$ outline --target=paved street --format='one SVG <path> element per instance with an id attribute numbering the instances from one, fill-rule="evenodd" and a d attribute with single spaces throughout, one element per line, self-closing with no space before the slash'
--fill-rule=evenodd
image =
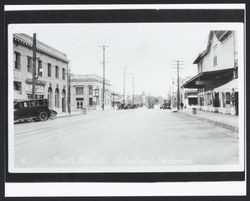
<path id="1" fill-rule="evenodd" d="M 175 113 L 168 110 L 152 109 L 140 108 L 140 109 L 121 111 L 100 111 L 90 112 L 86 115 L 82 115 L 60 118 L 43 122 L 36 122 L 14 125 L 15 135 L 15 167 L 58 167 L 80 167 L 84 170 L 90 167 L 107 167 L 135 166 L 139 167 L 152 166 L 163 166 L 167 167 L 173 165 L 207 165 L 236 164 L 238 161 L 238 144 L 237 133 L 233 132 L 193 118 L 181 113 Z"/>

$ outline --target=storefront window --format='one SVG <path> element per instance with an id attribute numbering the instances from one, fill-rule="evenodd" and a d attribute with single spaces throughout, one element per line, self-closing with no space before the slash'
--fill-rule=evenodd
<path id="1" fill-rule="evenodd" d="M 226 92 L 226 104 L 230 104 L 230 92 Z"/>
<path id="2" fill-rule="evenodd" d="M 225 93 L 224 92 L 220 93 L 222 94 L 222 107 L 225 107 Z"/>

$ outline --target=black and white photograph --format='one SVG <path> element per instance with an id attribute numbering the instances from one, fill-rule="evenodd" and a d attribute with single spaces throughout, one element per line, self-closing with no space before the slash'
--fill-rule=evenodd
<path id="1" fill-rule="evenodd" d="M 13 171 L 81 171 L 85 172 L 100 171 L 180 171 L 191 170 L 200 171 L 228 169 L 234 170 L 241 163 L 240 148 L 239 123 L 240 106 L 239 73 L 243 68 L 242 25 L 186 24 L 140 24 L 52 24 L 10 25 L 9 40 L 13 42 L 10 56 L 13 60 L 10 71 L 13 75 L 14 133 L 10 134 L 14 143 L 9 147 L 13 152 L 9 159 Z"/>
<path id="2" fill-rule="evenodd" d="M 129 22 L 115 23 L 111 22 L 99 23 L 60 23 L 52 22 L 50 23 L 10 23 L 7 30 L 8 52 L 8 168 L 9 174 L 36 173 L 125 173 L 170 173 L 243 172 L 245 168 L 245 78 L 244 22 Z"/>

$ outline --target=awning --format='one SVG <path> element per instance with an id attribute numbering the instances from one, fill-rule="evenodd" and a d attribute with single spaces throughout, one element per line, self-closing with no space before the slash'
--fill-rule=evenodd
<path id="1" fill-rule="evenodd" d="M 215 92 L 232 92 L 232 88 L 234 91 L 238 91 L 238 79 L 234 79 L 229 82 L 219 87 L 214 89 Z"/>
<path id="2" fill-rule="evenodd" d="M 234 68 L 228 68 L 230 69 L 225 69 L 213 71 L 202 72 L 192 78 L 182 85 L 181 88 L 203 88 L 208 87 L 215 88 L 220 86 L 228 82 L 233 79 L 233 74 Z"/>

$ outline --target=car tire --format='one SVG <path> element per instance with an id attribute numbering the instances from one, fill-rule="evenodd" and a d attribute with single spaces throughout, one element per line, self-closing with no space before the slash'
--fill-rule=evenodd
<path id="1" fill-rule="evenodd" d="M 48 120 L 49 116 L 47 112 L 45 111 L 41 111 L 39 114 L 39 119 L 40 121 L 44 121 Z"/>
<path id="2" fill-rule="evenodd" d="M 55 112 L 51 112 L 50 115 L 50 119 L 53 119 L 51 120 L 56 119 L 57 115 Z"/>

